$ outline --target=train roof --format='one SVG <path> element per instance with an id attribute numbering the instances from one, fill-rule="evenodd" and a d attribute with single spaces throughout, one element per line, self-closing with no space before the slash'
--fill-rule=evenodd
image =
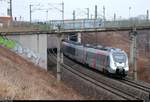
<path id="1" fill-rule="evenodd" d="M 94 49 L 106 51 L 111 52 L 115 52 L 118 51 L 116 52 L 120 51 L 118 52 L 122 51 L 124 51 L 119 48 L 108 47 L 100 45 L 92 44 L 82 44 L 78 42 L 71 41 L 65 40 L 65 42 L 69 43 L 80 46 L 84 46 L 88 48 L 94 48 Z"/>
<path id="2" fill-rule="evenodd" d="M 89 48 L 92 48 L 101 50 L 113 52 L 114 51 L 124 51 L 119 48 L 108 47 L 100 45 L 90 44 L 86 44 L 85 46 Z"/>
<path id="3" fill-rule="evenodd" d="M 65 40 L 63 41 L 69 43 L 76 45 L 81 45 L 82 47 L 82 44 L 78 42 Z"/>

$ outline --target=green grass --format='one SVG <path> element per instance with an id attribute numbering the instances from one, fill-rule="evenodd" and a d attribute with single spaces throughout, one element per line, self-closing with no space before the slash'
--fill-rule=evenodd
<path id="1" fill-rule="evenodd" d="M 6 39 L 1 36 L 0 37 L 0 45 L 4 45 L 6 47 L 10 49 L 14 48 L 16 46 L 16 42 L 15 41 Z"/>
<path id="2" fill-rule="evenodd" d="M 0 37 L 0 45 L 4 44 L 5 39 L 1 36 Z"/>

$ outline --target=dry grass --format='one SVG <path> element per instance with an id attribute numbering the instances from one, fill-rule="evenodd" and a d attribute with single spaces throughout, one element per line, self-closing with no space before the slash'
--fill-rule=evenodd
<path id="1" fill-rule="evenodd" d="M 38 100 L 42 99 L 47 100 L 64 100 L 85 99 L 73 90 L 73 89 L 66 86 L 62 83 L 57 83 L 55 77 L 43 70 L 39 69 L 34 65 L 33 64 L 28 62 L 16 55 L 12 55 L 14 54 L 4 48 L 0 47 L 0 95 L 1 99 L 7 99 L 32 100 Z"/>
<path id="2" fill-rule="evenodd" d="M 120 48 L 127 52 L 127 53 L 130 58 L 129 54 L 130 56 L 129 52 L 130 46 L 129 47 L 130 42 L 129 37 L 129 31 L 114 31 L 112 32 L 103 32 L 95 33 L 83 34 L 82 37 L 82 42 L 85 43 L 97 43 L 104 46 L 108 46 L 113 47 Z M 137 58 L 138 62 L 138 78 L 141 80 L 143 80 L 150 83 L 150 57 L 149 58 L 145 55 L 143 51 L 145 51 L 145 45 L 147 37 L 147 34 L 150 34 L 150 32 L 148 31 L 137 31 L 139 32 L 138 39 L 138 60 Z M 130 77 L 133 71 L 132 67 L 131 69 L 130 67 L 129 72 Z M 97 33 L 97 37 L 96 35 Z M 148 64 L 149 66 L 147 66 Z"/>

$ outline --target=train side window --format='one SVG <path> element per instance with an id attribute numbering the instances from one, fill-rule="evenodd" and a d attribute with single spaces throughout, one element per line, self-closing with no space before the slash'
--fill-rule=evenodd
<path id="1" fill-rule="evenodd" d="M 100 67 L 101 58 L 100 55 L 97 55 L 96 58 L 96 66 L 99 67 Z"/>
<path id="2" fill-rule="evenodd" d="M 92 62 L 94 54 L 90 52 L 88 52 L 87 56 L 88 54 L 88 59 L 91 63 Z"/>
<path id="3" fill-rule="evenodd" d="M 106 58 L 106 66 L 109 66 L 110 60 L 108 55 Z"/>
<path id="4" fill-rule="evenodd" d="M 66 52 L 69 53 L 69 47 L 67 46 L 66 48 Z"/>
<path id="5" fill-rule="evenodd" d="M 104 55 L 100 55 L 100 65 L 103 67 L 107 66 L 106 65 L 106 60 L 108 58 Z"/>
<path id="6" fill-rule="evenodd" d="M 103 55 L 100 55 L 100 65 L 103 66 Z"/>
<path id="7" fill-rule="evenodd" d="M 83 55 L 83 51 L 80 49 L 76 49 L 77 52 L 76 53 L 78 57 L 84 56 Z"/>
<path id="8" fill-rule="evenodd" d="M 68 47 L 67 52 L 73 55 L 75 55 L 75 48 L 71 47 Z"/>

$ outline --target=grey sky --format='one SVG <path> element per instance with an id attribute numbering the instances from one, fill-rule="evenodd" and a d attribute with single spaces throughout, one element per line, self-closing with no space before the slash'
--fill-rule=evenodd
<path id="1" fill-rule="evenodd" d="M 150 10 L 150 0 L 62 0 L 64 1 L 65 9 L 65 19 L 72 19 L 72 14 L 73 10 L 77 10 L 76 11 L 77 18 L 81 17 L 83 18 L 87 16 L 82 12 L 87 12 L 85 8 L 89 8 L 90 10 L 90 14 L 94 15 L 94 6 L 97 5 L 98 7 L 98 15 L 102 15 L 103 7 L 103 5 L 105 5 L 106 11 L 106 18 L 113 18 L 113 14 L 116 13 L 118 19 L 121 15 L 122 18 L 128 18 L 129 16 L 129 7 L 131 7 L 130 14 L 130 16 L 135 16 L 143 14 L 146 14 L 146 9 Z M 63 1 L 61 0 L 12 0 L 13 2 L 13 16 L 17 17 L 18 20 L 21 15 L 22 18 L 20 19 L 24 20 L 28 20 L 29 22 L 29 4 L 36 4 L 41 3 L 41 7 L 39 8 L 51 8 L 50 4 L 48 7 L 47 3 L 60 3 Z M 33 15 L 32 19 L 35 20 L 46 20 L 46 11 L 36 11 L 31 15 Z M 57 19 L 61 19 L 61 12 L 60 12 L 57 10 L 49 10 L 48 17 L 49 20 Z M 7 2 L 1 2 L 0 0 L 0 15 L 2 16 L 8 14 L 6 13 L 7 9 Z M 61 9 L 61 6 L 56 5 L 52 5 L 54 6 Z"/>

